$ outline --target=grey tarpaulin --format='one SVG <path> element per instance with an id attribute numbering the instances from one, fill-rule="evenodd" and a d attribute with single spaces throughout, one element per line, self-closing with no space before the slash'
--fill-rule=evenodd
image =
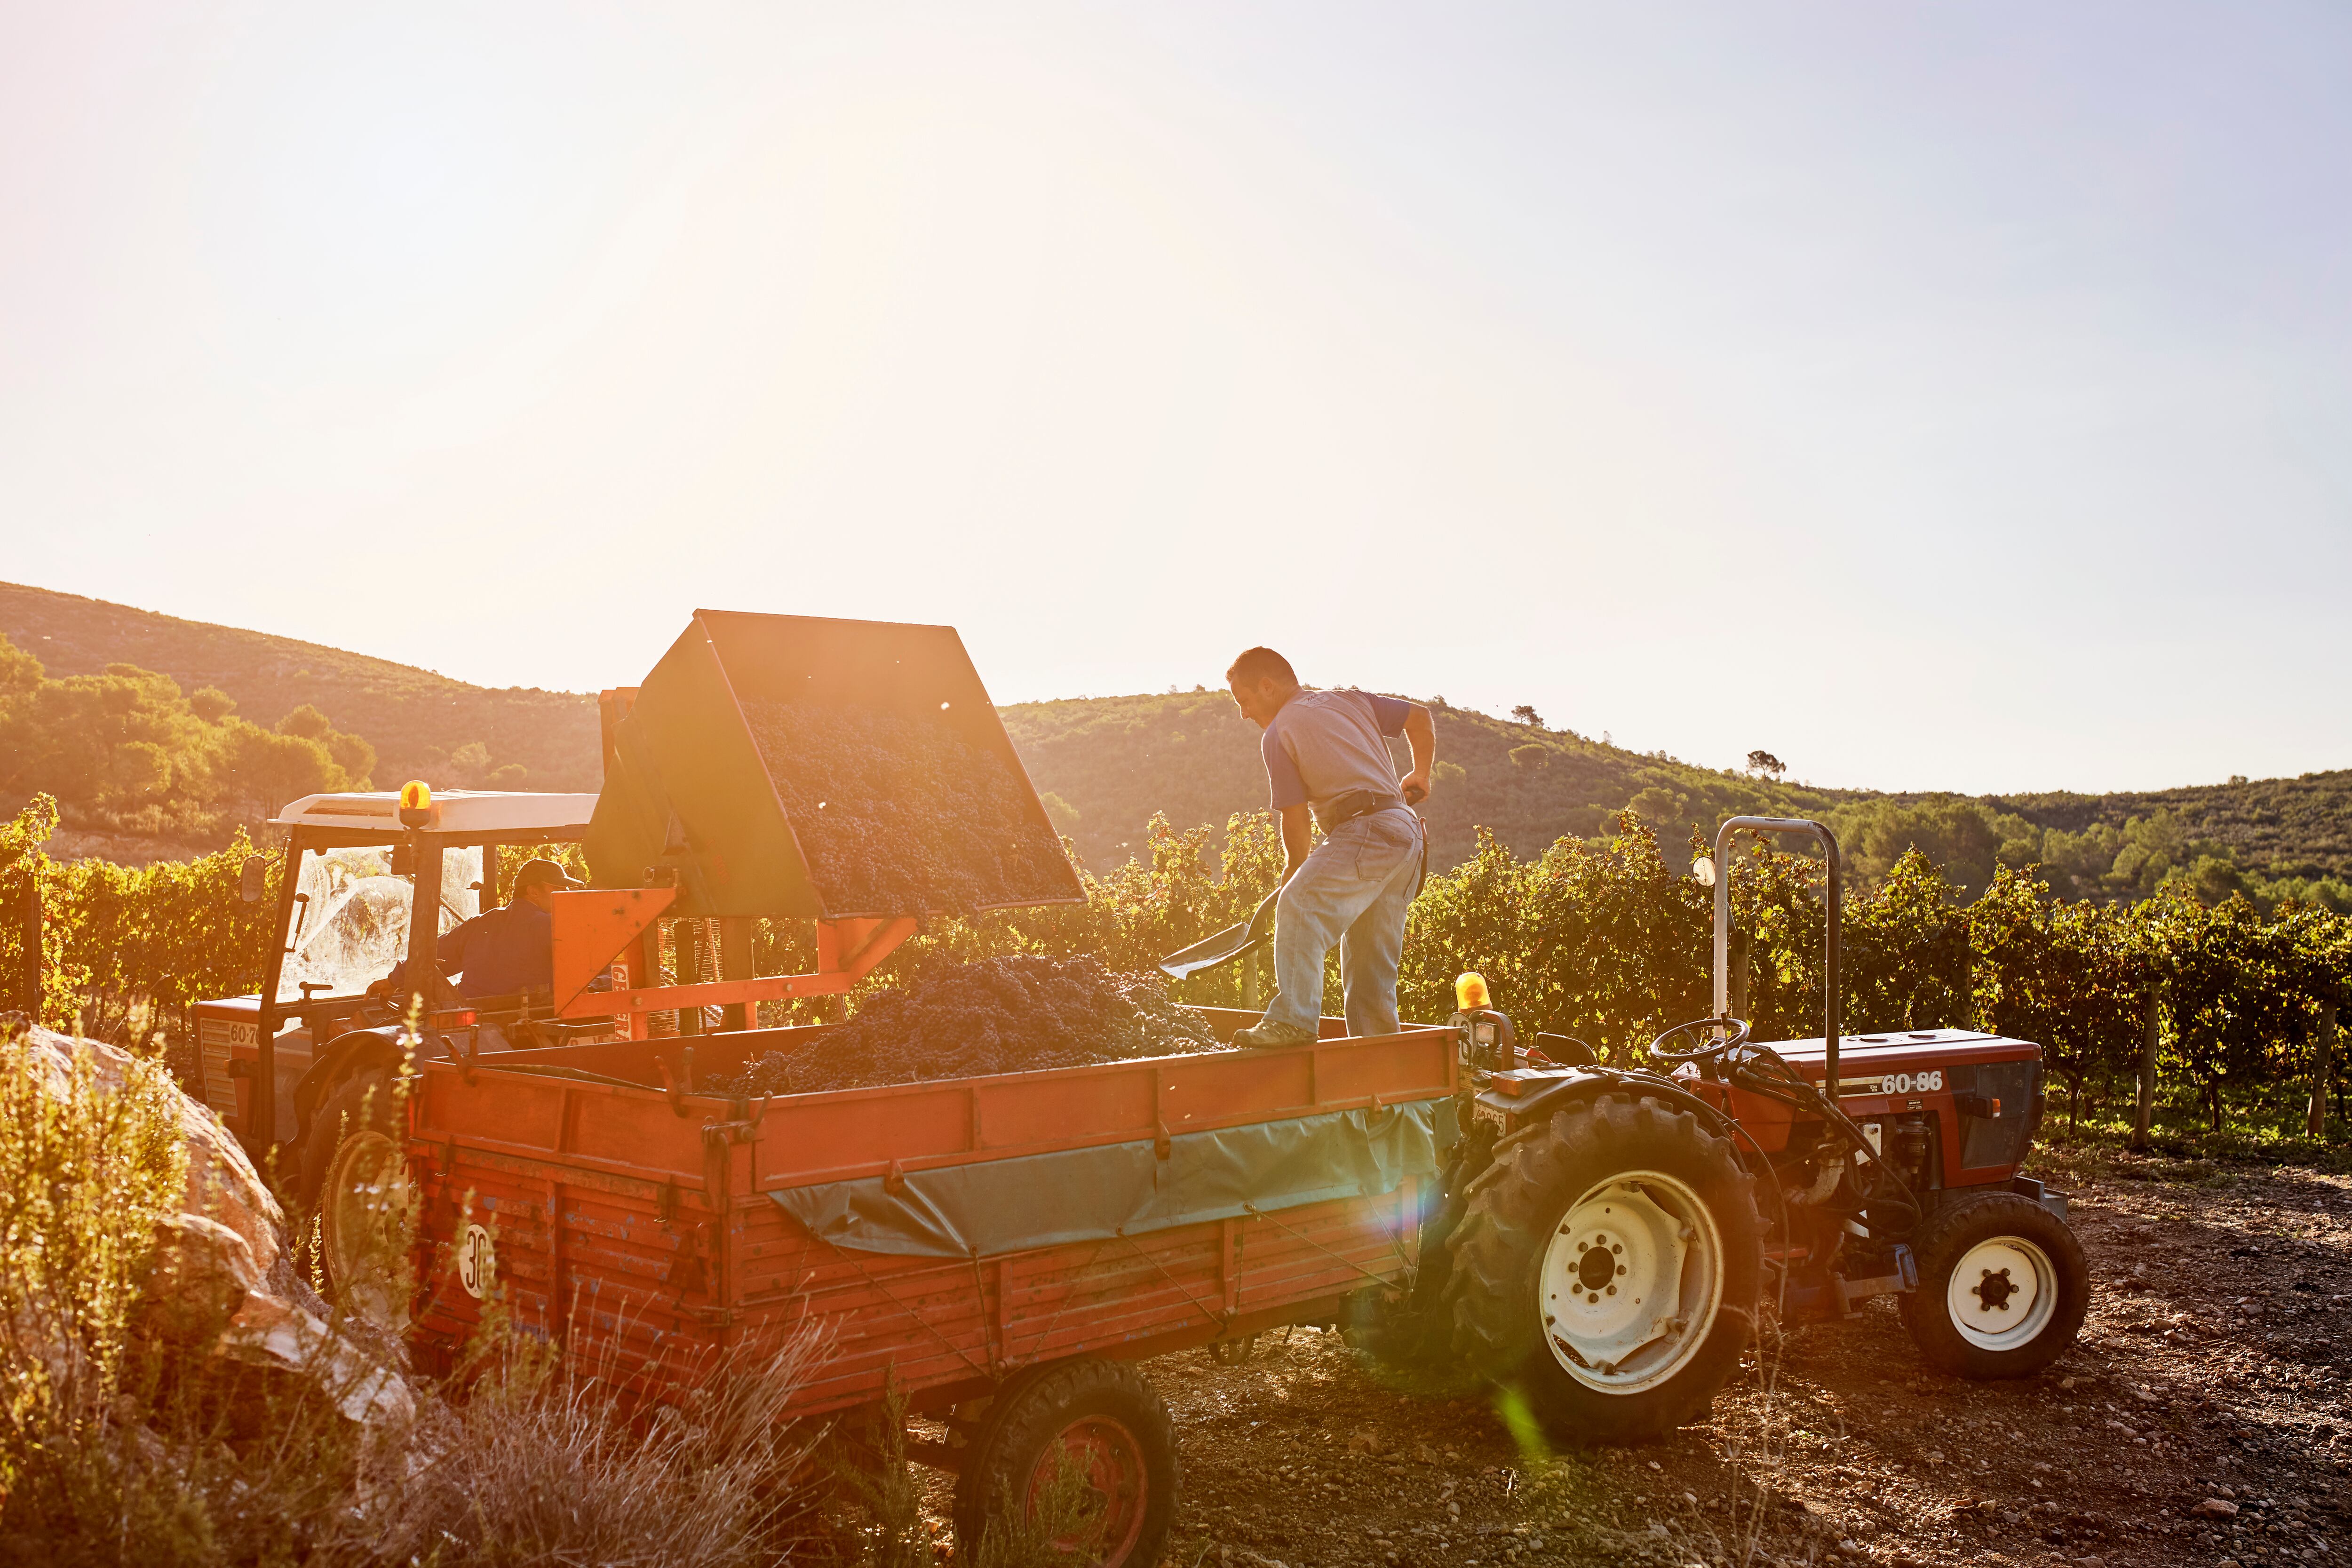
<path id="1" fill-rule="evenodd" d="M 1165 1161 L 1150 1140 L 906 1173 L 896 1193 L 879 1177 L 777 1190 L 769 1195 L 816 1236 L 845 1249 L 899 1255 L 964 1258 L 1135 1234 L 1331 1199 L 1389 1193 L 1405 1177 L 1433 1174 L 1456 1137 L 1454 1104 L 1445 1098 L 1379 1110 L 1362 1108 L 1172 1136 Z"/>

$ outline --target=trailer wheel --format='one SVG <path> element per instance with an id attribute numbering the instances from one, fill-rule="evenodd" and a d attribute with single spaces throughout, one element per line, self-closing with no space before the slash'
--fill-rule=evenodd
<path id="1" fill-rule="evenodd" d="M 1925 1360 L 1948 1373 L 1975 1379 L 2011 1378 L 2031 1374 L 2048 1365 L 2074 1343 L 2084 1319 L 2089 1294 L 2086 1261 L 2079 1243 L 2061 1217 L 2029 1197 L 2005 1191 L 1964 1197 L 1930 1216 L 1914 1244 L 1920 1271 L 1917 1290 L 1898 1298 L 1900 1314 Z"/>
<path id="2" fill-rule="evenodd" d="M 381 1068 L 358 1071 L 336 1088 L 314 1117 L 302 1152 L 302 1192 L 318 1224 L 319 1262 L 337 1305 L 383 1327 L 400 1327 L 408 1316 L 402 1275 L 406 1262 L 401 1238 L 411 1191 L 391 1075 Z"/>
<path id="3" fill-rule="evenodd" d="M 1076 1568 L 1150 1568 L 1160 1560 L 1172 1521 L 1180 1472 L 1172 1422 L 1162 1398 L 1130 1363 L 1086 1359 L 1059 1363 L 1012 1383 L 993 1402 L 959 1475 L 953 1509 L 960 1562 L 1019 1561 L 1024 1531 L 1059 1528 L 1045 1544 Z M 1076 1517 L 1038 1521 L 1035 1510 L 1047 1504 L 1063 1472 L 1065 1458 L 1084 1484 L 1067 1504 Z"/>
<path id="4" fill-rule="evenodd" d="M 1727 1141 L 1710 1134 L 1692 1114 L 1653 1099 L 1612 1094 L 1567 1108 L 1509 1141 L 1475 1187 L 1454 1243 L 1450 1287 L 1457 1350 L 1489 1382 L 1517 1389 L 1553 1440 L 1573 1445 L 1633 1441 L 1657 1435 L 1704 1412 L 1752 1335 L 1761 1265 L 1761 1230 L 1749 1178 Z"/>

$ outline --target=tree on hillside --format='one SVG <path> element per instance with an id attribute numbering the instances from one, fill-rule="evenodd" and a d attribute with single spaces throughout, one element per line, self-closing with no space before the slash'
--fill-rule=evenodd
<path id="1" fill-rule="evenodd" d="M 1906 852 L 1921 851 L 1969 900 L 1990 886 L 1997 867 L 2023 868 L 2038 859 L 2042 835 L 2021 817 L 1995 812 L 1978 802 L 1962 797 L 1941 797 L 1908 803 L 1884 798 L 1840 807 L 1831 813 L 1828 821 L 1838 836 L 1847 869 L 1859 885 L 1885 879 Z"/>
<path id="2" fill-rule="evenodd" d="M 377 759 L 374 747 L 360 736 L 336 731 L 328 717 L 313 705 L 305 703 L 289 713 L 278 725 L 279 733 L 313 741 L 324 747 L 333 763 L 343 771 L 349 782 L 346 787 L 365 787 Z"/>
<path id="3" fill-rule="evenodd" d="M 1511 717 L 1518 722 L 1539 730 L 1545 726 L 1538 712 L 1532 705 L 1521 704 L 1510 709 Z"/>
<path id="4" fill-rule="evenodd" d="M 320 742 L 305 737 L 266 731 L 249 723 L 235 721 L 225 729 L 219 750 L 218 792 L 215 798 L 240 821 L 254 824 L 267 819 L 285 804 L 310 795 L 342 790 L 352 784 Z"/>
<path id="5" fill-rule="evenodd" d="M 102 673 L 50 679 L 37 660 L 0 638 L 0 795 L 48 795 L 56 799 L 65 821 L 118 831 L 205 837 L 225 835 L 238 822 L 256 823 L 301 794 L 363 786 L 374 752 L 363 739 L 337 731 L 316 707 L 299 706 L 272 732 L 234 715 L 223 694 L 208 689 L 190 699 L 171 678 L 128 664 L 111 664 Z"/>
<path id="6" fill-rule="evenodd" d="M 1786 772 L 1785 764 L 1769 752 L 1759 749 L 1753 750 L 1748 754 L 1746 766 L 1749 771 L 1764 774 L 1778 781 Z"/>
<path id="7" fill-rule="evenodd" d="M 1652 785 L 1636 794 L 1623 809 L 1661 832 L 1670 833 L 1677 838 L 1697 823 L 1690 799 L 1685 793 L 1662 785 Z"/>
<path id="8" fill-rule="evenodd" d="M 2245 890 L 2245 881 L 2225 847 L 2193 836 L 2180 816 L 2166 807 L 2147 816 L 2128 818 L 2121 827 L 2095 821 L 2076 834 L 2054 827 L 2044 833 L 2042 858 L 2055 880 L 2076 895 L 2137 900 L 2153 896 L 2168 880 L 2185 877 L 2206 904 L 2217 905 L 2234 892 Z"/>
<path id="9" fill-rule="evenodd" d="M 10 691 L 0 721 L 0 787 L 12 795 L 46 792 L 68 813 L 95 812 L 110 818 L 167 806 L 203 793 L 209 776 L 208 728 L 189 710 L 175 681 L 125 664 L 110 665 L 103 674 L 47 680 L 37 660 L 10 661 Z M 26 663 L 36 677 L 29 686 L 23 680 Z"/>
<path id="10" fill-rule="evenodd" d="M 44 667 L 35 656 L 16 647 L 4 634 L 0 634 L 0 704 L 5 704 L 30 694 L 38 689 L 46 678 Z"/>

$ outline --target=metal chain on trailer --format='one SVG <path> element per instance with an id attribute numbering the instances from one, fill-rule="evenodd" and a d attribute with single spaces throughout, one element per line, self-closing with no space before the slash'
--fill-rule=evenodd
<path id="1" fill-rule="evenodd" d="M 1314 1247 L 1345 1267 L 1377 1283 L 1384 1285 L 1391 1283 L 1387 1277 L 1372 1271 L 1336 1252 L 1282 1221 L 1274 1214 L 1246 1204 L 1244 1208 L 1254 1216 L 1268 1220 L 1297 1238 Z"/>
<path id="2" fill-rule="evenodd" d="M 990 1369 L 976 1362 L 922 1315 L 907 1305 L 878 1278 L 872 1274 L 858 1257 L 846 1249 L 840 1249 L 840 1256 L 851 1264 L 866 1282 L 906 1314 L 952 1354 L 983 1377 L 992 1375 Z M 984 1296 L 982 1304 L 984 1312 Z"/>
<path id="3" fill-rule="evenodd" d="M 1050 1342 L 1052 1332 L 1078 1293 L 1074 1286 L 1065 1295 L 1038 1333 L 1036 1344 L 1040 1347 Z M 1089 1270 L 1100 1260 L 1103 1250 L 1109 1244 L 1108 1239 L 1097 1243 L 1086 1262 L 1070 1272 L 1073 1279 Z M 1012 1358 L 1009 1346 L 1004 1358 L 1009 1362 Z M 975 1254 L 974 1263 L 979 1262 Z"/>
<path id="4" fill-rule="evenodd" d="M 1222 1328 L 1229 1319 L 1207 1307 L 1178 1280 L 1157 1258 L 1144 1250 L 1134 1239 L 1122 1231 L 1117 1238 L 1127 1243 L 1129 1248 L 1150 1264 L 1184 1298 L 1188 1304 L 1201 1310 L 1213 1326 Z"/>

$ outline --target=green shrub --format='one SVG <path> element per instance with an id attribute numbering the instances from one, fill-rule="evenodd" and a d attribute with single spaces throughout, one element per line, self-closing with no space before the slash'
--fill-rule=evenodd
<path id="1" fill-rule="evenodd" d="M 12 1329 L 0 1339 L 0 1495 L 15 1498 L 107 1429 L 122 1390 L 127 1333 L 161 1218 L 179 1209 L 187 1156 L 178 1128 L 178 1095 L 161 1063 L 133 1058 L 115 1089 L 101 1086 L 95 1052 L 81 1048 L 67 1066 L 22 1028 L 0 1044 L 0 1319 Z"/>

